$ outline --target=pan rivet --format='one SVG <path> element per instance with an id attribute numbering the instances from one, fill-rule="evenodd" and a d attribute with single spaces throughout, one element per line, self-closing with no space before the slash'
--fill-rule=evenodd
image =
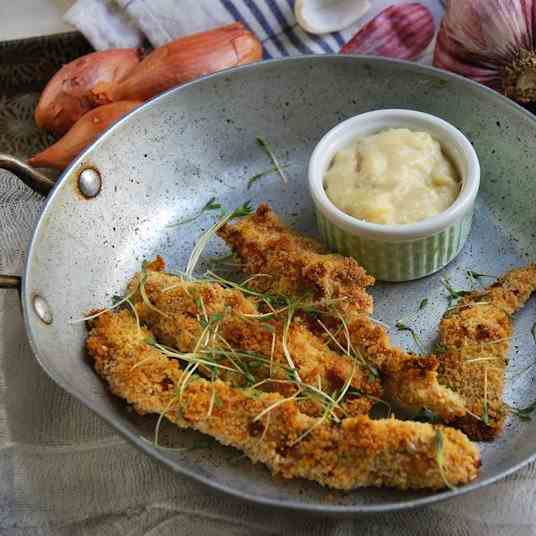
<path id="1" fill-rule="evenodd" d="M 99 193 L 101 189 L 102 182 L 101 177 L 99 173 L 96 169 L 92 168 L 85 168 L 80 174 L 78 184 L 80 192 L 87 198 L 92 198 L 96 197 Z"/>
<path id="2" fill-rule="evenodd" d="M 48 325 L 52 323 L 53 319 L 49 306 L 46 300 L 37 294 L 33 299 L 33 304 L 34 310 L 37 315 L 41 321 Z"/>

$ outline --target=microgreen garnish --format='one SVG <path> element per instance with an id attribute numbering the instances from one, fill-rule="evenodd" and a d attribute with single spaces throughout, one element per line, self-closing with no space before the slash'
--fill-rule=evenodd
<path id="1" fill-rule="evenodd" d="M 84 322 L 98 317 L 119 307 L 131 299 L 138 290 L 141 284 L 141 279 L 136 287 L 135 287 L 122 298 L 116 295 L 112 296 L 112 306 L 101 310 L 96 313 L 90 315 L 79 319 L 69 321 L 68 324 L 74 324 Z"/>
<path id="2" fill-rule="evenodd" d="M 435 449 L 436 463 L 438 467 L 441 477 L 445 485 L 451 490 L 455 490 L 457 488 L 447 480 L 444 469 L 444 465 L 445 461 L 444 456 L 444 436 L 441 430 L 437 430 L 436 432 L 434 444 L 435 444 Z"/>
<path id="3" fill-rule="evenodd" d="M 425 350 L 423 345 L 419 337 L 413 328 L 412 328 L 408 326 L 404 323 L 400 321 L 397 321 L 395 325 L 398 330 L 402 332 L 409 332 L 411 335 L 416 345 L 421 353 L 424 354 Z"/>
<path id="4" fill-rule="evenodd" d="M 469 279 L 474 280 L 478 280 L 482 278 L 489 278 L 494 279 L 498 276 L 491 275 L 489 274 L 479 273 L 471 270 L 467 270 L 466 273 Z"/>
<path id="5" fill-rule="evenodd" d="M 533 415 L 536 411 L 536 400 L 528 406 L 524 408 L 519 408 L 509 407 L 511 413 L 523 421 L 531 421 Z"/>
<path id="6" fill-rule="evenodd" d="M 448 350 L 447 346 L 444 345 L 438 342 L 437 342 L 432 349 L 432 353 L 437 355 L 444 354 L 448 352 Z"/>
<path id="7" fill-rule="evenodd" d="M 221 208 L 221 204 L 216 201 L 216 197 L 212 197 L 201 209 L 198 213 L 191 217 L 180 221 L 173 224 L 170 224 L 166 227 L 173 227 L 189 223 L 195 220 L 201 216 L 205 212 L 210 211 L 217 210 Z"/>
<path id="8" fill-rule="evenodd" d="M 283 169 L 271 148 L 267 142 L 263 139 L 257 136 L 256 140 L 257 144 L 264 150 L 272 161 L 285 186 L 288 184 L 288 179 L 286 175 L 283 170 Z"/>
<path id="9" fill-rule="evenodd" d="M 155 428 L 154 437 L 154 444 L 157 448 L 159 445 L 158 441 L 161 424 L 166 414 L 170 411 L 171 407 L 179 401 L 179 396 L 177 393 L 168 403 L 164 409 L 159 415 Z"/>
<path id="10" fill-rule="evenodd" d="M 228 216 L 228 220 L 234 219 L 235 218 L 244 217 L 249 215 L 252 214 L 253 210 L 251 206 L 251 200 L 248 200 L 236 209 Z M 225 216 L 223 213 L 221 217 Z"/>
<path id="11" fill-rule="evenodd" d="M 288 346 L 288 339 L 289 335 L 290 327 L 295 310 L 295 305 L 289 301 L 287 314 L 287 318 L 285 323 L 282 340 L 282 344 L 283 352 L 288 363 L 291 370 L 293 370 L 293 376 L 296 381 L 301 382 L 301 379 L 292 359 Z"/>
<path id="12" fill-rule="evenodd" d="M 423 309 L 427 306 L 428 302 L 428 298 L 423 298 L 420 303 L 418 309 L 419 311 Z"/>
<path id="13" fill-rule="evenodd" d="M 274 167 L 271 168 L 267 170 L 254 175 L 248 179 L 247 184 L 247 189 L 249 190 L 253 184 L 263 177 L 266 176 L 273 174 L 274 172 L 278 172 L 278 168 L 274 166 Z M 281 170 L 287 167 L 289 166 L 281 166 Z"/>
<path id="14" fill-rule="evenodd" d="M 452 286 L 450 282 L 447 278 L 443 278 L 441 281 L 443 285 L 448 292 L 448 296 L 449 304 L 451 304 L 456 301 L 465 296 L 471 294 L 471 292 L 467 290 L 455 290 Z"/>
<path id="15" fill-rule="evenodd" d="M 139 292 L 142 299 L 143 303 L 146 307 L 163 316 L 169 318 L 168 314 L 162 311 L 153 304 L 148 297 L 146 291 L 145 286 L 148 275 L 146 269 L 146 265 L 144 262 L 142 270 L 142 273 L 139 279 Z"/>
<path id="16" fill-rule="evenodd" d="M 488 369 L 486 367 L 484 370 L 484 394 L 483 407 L 482 420 L 486 426 L 489 426 L 490 422 L 489 418 L 488 405 L 488 378 L 487 373 Z"/>
<path id="17" fill-rule="evenodd" d="M 131 310 L 135 318 L 138 330 L 139 331 L 141 331 L 141 325 L 139 315 L 135 306 L 130 299 L 127 299 L 126 302 Z"/>
<path id="18" fill-rule="evenodd" d="M 224 214 L 222 213 L 220 220 L 213 225 L 199 238 L 190 255 L 185 272 L 185 277 L 190 280 L 199 261 L 200 257 L 205 249 L 209 241 L 216 233 L 223 226 L 232 219 L 246 216 L 252 213 L 252 209 L 249 201 L 246 201 L 245 203 L 230 213 Z"/>

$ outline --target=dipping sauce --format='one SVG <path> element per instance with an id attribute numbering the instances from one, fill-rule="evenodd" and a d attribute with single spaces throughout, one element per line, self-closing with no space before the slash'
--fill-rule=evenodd
<path id="1" fill-rule="evenodd" d="M 444 153 L 439 143 L 429 133 L 405 129 L 388 129 L 373 135 L 355 139 L 348 147 L 337 152 L 324 178 L 325 191 L 333 204 L 350 216 L 373 223 L 388 224 L 410 224 L 429 218 L 447 209 L 457 198 L 461 183 L 457 170 Z"/>

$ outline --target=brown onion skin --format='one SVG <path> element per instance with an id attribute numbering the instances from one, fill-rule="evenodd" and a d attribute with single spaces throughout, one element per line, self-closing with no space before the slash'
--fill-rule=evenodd
<path id="1" fill-rule="evenodd" d="M 262 47 L 258 39 L 240 23 L 234 23 L 229 25 L 179 38 L 151 52 L 140 64 L 135 67 L 123 81 L 98 84 L 95 90 L 96 98 L 101 102 L 111 102 L 121 100 L 146 100 L 176 86 L 205 75 L 238 65 L 254 62 L 262 59 Z"/>
<path id="2" fill-rule="evenodd" d="M 119 101 L 119 102 L 103 105 L 88 112 L 80 118 L 66 134 L 51 146 L 29 159 L 28 163 L 35 167 L 43 167 L 64 170 L 69 164 L 80 152 L 97 138 L 99 134 L 129 112 L 144 103 L 137 101 Z"/>
<path id="3" fill-rule="evenodd" d="M 106 51 L 91 53 L 81 57 L 63 66 L 53 77 L 47 85 L 41 96 L 35 112 L 35 121 L 39 127 L 50 131 L 57 135 L 63 135 L 86 113 L 98 104 L 94 98 L 93 90 L 98 83 L 109 83 L 122 81 L 141 60 L 141 52 L 137 49 L 113 49 Z"/>

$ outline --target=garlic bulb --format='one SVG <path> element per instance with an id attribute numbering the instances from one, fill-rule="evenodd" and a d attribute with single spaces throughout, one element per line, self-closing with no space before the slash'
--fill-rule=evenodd
<path id="1" fill-rule="evenodd" d="M 347 44 L 342 47 L 339 53 L 348 54 L 364 54 L 410 60 L 414 60 L 421 55 L 432 41 L 435 31 L 435 27 L 432 14 L 424 5 L 417 3 L 405 3 L 391 6 L 385 9 L 359 30 Z"/>
<path id="2" fill-rule="evenodd" d="M 341 30 L 349 26 L 355 22 L 369 10 L 370 5 L 368 0 L 296 0 L 294 9 L 297 22 L 305 31 L 315 34 L 322 34 Z"/>
<path id="3" fill-rule="evenodd" d="M 434 54 L 434 65 L 470 78 L 490 87 L 521 103 L 536 103 L 536 0 L 448 0 L 445 16 L 440 29 Z"/>

